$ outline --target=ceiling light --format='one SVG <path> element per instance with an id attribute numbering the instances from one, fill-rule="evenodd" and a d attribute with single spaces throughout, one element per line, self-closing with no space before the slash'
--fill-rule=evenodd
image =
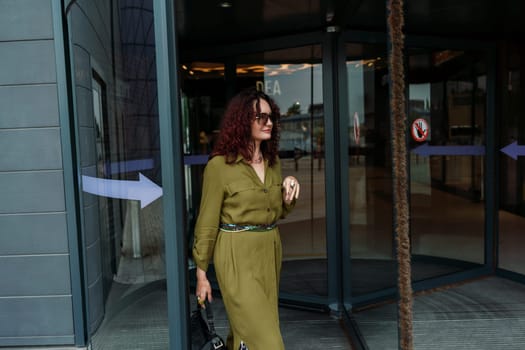
<path id="1" fill-rule="evenodd" d="M 222 8 L 231 8 L 232 6 L 232 2 L 228 1 L 221 1 L 218 6 Z"/>

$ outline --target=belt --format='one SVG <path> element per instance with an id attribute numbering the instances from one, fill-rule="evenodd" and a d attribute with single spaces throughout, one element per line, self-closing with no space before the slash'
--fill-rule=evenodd
<path id="1" fill-rule="evenodd" d="M 227 224 L 222 223 L 218 226 L 220 230 L 226 232 L 234 232 L 253 231 L 260 232 L 269 231 L 275 228 L 277 224 L 273 223 L 272 224 L 252 225 L 247 225 Z"/>

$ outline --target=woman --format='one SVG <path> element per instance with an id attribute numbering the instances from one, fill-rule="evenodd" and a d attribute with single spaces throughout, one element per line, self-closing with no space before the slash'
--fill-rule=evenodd
<path id="1" fill-rule="evenodd" d="M 227 342 L 229 349 L 236 350 L 243 344 L 250 350 L 279 350 L 284 348 L 279 326 L 278 305 L 279 280 L 282 254 L 279 232 L 275 224 L 278 219 L 284 217 L 293 207 L 299 195 L 300 187 L 296 178 L 289 176 L 282 180 L 278 148 L 279 133 L 278 124 L 280 112 L 274 101 L 265 94 L 254 89 L 249 89 L 240 93 L 232 99 L 225 112 L 220 133 L 204 173 L 203 190 L 199 214 L 196 225 L 193 255 L 197 268 L 197 281 L 196 294 L 199 301 L 212 300 L 212 290 L 206 275 L 209 262 L 213 256 L 219 286 L 230 324 L 230 331 Z"/>

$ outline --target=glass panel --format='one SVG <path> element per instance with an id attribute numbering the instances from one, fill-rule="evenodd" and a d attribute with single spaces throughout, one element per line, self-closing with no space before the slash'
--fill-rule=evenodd
<path id="1" fill-rule="evenodd" d="M 510 146 L 512 147 L 506 150 L 507 155 L 501 153 L 499 167 L 500 171 L 499 224 L 499 267 L 520 274 L 525 274 L 525 254 L 522 253 L 525 246 L 525 236 L 522 231 L 525 226 L 525 150 L 525 117 L 524 81 L 525 61 L 525 55 L 523 50 L 516 47 L 510 47 L 507 53 L 506 74 L 503 80 L 501 118 L 499 149 Z M 512 148 L 514 142 L 517 148 Z"/>
<path id="2" fill-rule="evenodd" d="M 88 326 L 92 349 L 164 349 L 168 347 L 164 251 L 164 237 L 162 213 L 160 159 L 152 1 L 144 1 L 137 5 L 134 1 L 121 0 L 108 2 L 103 5 L 99 2 L 72 2 L 68 10 L 68 18 L 74 71 L 75 111 L 80 163 L 79 172 L 82 176 L 82 253 L 86 270 Z"/>
<path id="3" fill-rule="evenodd" d="M 392 176 L 391 172 L 389 90 L 387 75 L 387 66 L 385 45 L 350 44 L 346 45 L 346 64 L 348 87 L 347 103 L 349 112 L 347 133 L 349 148 L 349 193 L 350 203 L 349 222 L 351 262 L 351 289 L 354 296 L 396 285 L 396 265 L 393 253 L 392 218 Z"/>
<path id="4" fill-rule="evenodd" d="M 410 49 L 408 60 L 408 72 L 409 106 L 408 117 L 410 158 L 411 224 L 413 279 L 418 280 L 450 273 L 484 263 L 484 172 L 486 101 L 486 69 L 484 56 L 475 52 L 444 50 L 424 50 Z"/>
<path id="5" fill-rule="evenodd" d="M 225 67 L 223 63 L 211 62 L 193 62 L 181 64 L 182 90 L 182 105 L 185 172 L 188 228 L 190 237 L 188 254 L 191 258 L 192 237 L 200 203 L 203 170 L 213 147 L 215 136 L 218 132 L 219 126 L 226 102 Z"/>
<path id="6" fill-rule="evenodd" d="M 187 100 L 188 125 L 185 132 L 188 136 L 188 155 L 204 154 L 210 150 L 213 144 L 213 136 L 219 127 L 221 115 L 229 97 L 229 91 L 235 92 L 247 87 L 254 86 L 265 92 L 274 99 L 281 109 L 281 127 L 280 154 L 283 176 L 294 175 L 301 182 L 301 196 L 293 212 L 279 224 L 283 247 L 283 263 L 281 283 L 281 292 L 320 295 L 327 295 L 326 266 L 325 208 L 324 162 L 323 158 L 324 142 L 324 120 L 322 98 L 322 78 L 321 49 L 318 45 L 280 50 L 268 51 L 255 54 L 238 56 L 229 60 L 237 64 L 205 62 L 187 62 L 183 64 L 183 93 Z M 200 165 L 192 165 L 191 171 L 192 185 L 189 190 L 192 196 L 189 215 L 194 221 L 199 206 L 203 166 L 207 160 L 201 157 Z M 205 147 L 200 143 L 202 139 L 209 141 Z"/>
<path id="7" fill-rule="evenodd" d="M 410 49 L 408 61 L 408 121 L 409 125 L 411 225 L 413 280 L 420 280 L 461 270 L 484 262 L 484 178 L 483 171 L 486 107 L 486 70 L 484 57 L 476 52 Z M 350 237 L 352 265 L 352 292 L 354 296 L 397 285 L 397 268 L 393 242 L 392 213 L 389 96 L 385 52 L 382 46 L 363 44 L 346 44 L 349 114 L 348 119 L 349 161 Z"/>

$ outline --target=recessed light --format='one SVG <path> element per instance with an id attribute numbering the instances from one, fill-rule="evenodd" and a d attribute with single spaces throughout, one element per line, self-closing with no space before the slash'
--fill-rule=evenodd
<path id="1" fill-rule="evenodd" d="M 222 8 L 231 8 L 232 6 L 232 2 L 228 1 L 221 1 L 218 6 Z"/>

